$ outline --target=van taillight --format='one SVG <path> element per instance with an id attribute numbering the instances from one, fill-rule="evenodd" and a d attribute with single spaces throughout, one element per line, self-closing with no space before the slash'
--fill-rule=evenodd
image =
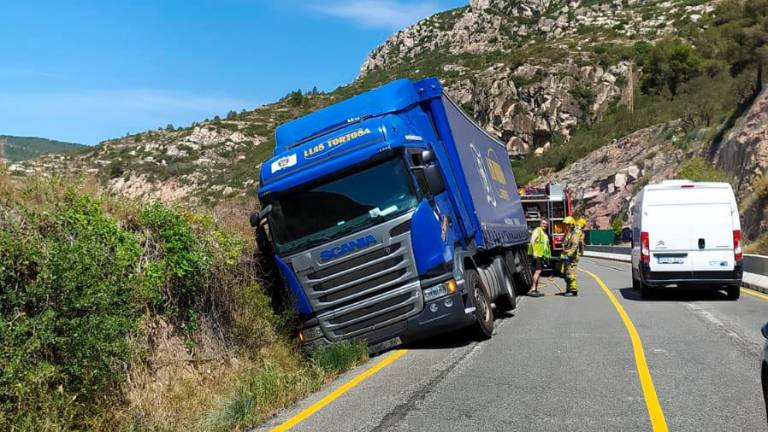
<path id="1" fill-rule="evenodd" d="M 641 232 L 641 258 L 644 263 L 650 263 L 649 237 L 648 232 Z"/>
<path id="2" fill-rule="evenodd" d="M 735 260 L 743 260 L 743 253 L 741 245 L 741 230 L 733 230 L 733 242 L 734 254 Z"/>

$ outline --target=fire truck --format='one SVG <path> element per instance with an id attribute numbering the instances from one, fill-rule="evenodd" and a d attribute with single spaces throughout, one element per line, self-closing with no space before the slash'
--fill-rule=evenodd
<path id="1" fill-rule="evenodd" d="M 528 187 L 519 188 L 520 195 L 529 231 L 539 226 L 542 219 L 549 221 L 548 234 L 550 239 L 552 255 L 548 268 L 559 274 L 561 267 L 559 258 L 563 250 L 565 232 L 564 217 L 573 215 L 573 210 L 571 202 L 571 194 L 568 188 L 561 184 L 551 183 L 542 188 Z"/>

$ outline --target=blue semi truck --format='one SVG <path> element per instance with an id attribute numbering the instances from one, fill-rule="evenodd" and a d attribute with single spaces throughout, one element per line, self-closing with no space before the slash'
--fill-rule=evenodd
<path id="1" fill-rule="evenodd" d="M 365 339 L 373 352 L 405 342 L 473 325 L 478 338 L 491 338 L 494 324 L 493 304 L 499 312 L 516 307 L 516 296 L 529 291 L 532 277 L 527 254 L 529 231 L 505 146 L 484 132 L 444 92 L 436 77 L 418 81 L 398 80 L 278 126 L 274 156 L 261 166 L 258 196 L 263 209 L 251 216 L 251 224 L 269 232 L 269 241 L 281 278 L 301 321 L 299 337 L 306 345 L 352 339 Z"/>

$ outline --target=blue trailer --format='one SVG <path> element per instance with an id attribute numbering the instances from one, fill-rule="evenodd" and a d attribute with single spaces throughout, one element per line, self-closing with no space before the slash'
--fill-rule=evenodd
<path id="1" fill-rule="evenodd" d="M 301 319 L 300 339 L 307 344 L 364 338 L 374 352 L 408 341 L 472 325 L 481 339 L 493 335 L 494 303 L 498 312 L 515 308 L 517 296 L 530 290 L 531 272 L 527 257 L 528 228 L 505 146 L 482 130 L 444 92 L 436 77 L 418 81 L 398 80 L 277 127 L 274 157 L 262 164 L 258 195 L 263 209 L 251 218 L 252 224 L 269 233 L 269 242 L 283 282 Z"/>

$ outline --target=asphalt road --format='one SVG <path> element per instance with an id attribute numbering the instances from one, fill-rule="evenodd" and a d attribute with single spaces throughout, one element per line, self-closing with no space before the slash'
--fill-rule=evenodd
<path id="1" fill-rule="evenodd" d="M 525 297 L 513 313 L 497 319 L 494 338 L 479 343 L 453 335 L 406 347 L 407 352 L 396 351 L 380 355 L 345 375 L 324 390 L 297 404 L 257 430 L 265 430 L 289 426 L 291 431 L 587 431 L 658 430 L 659 418 L 653 424 L 646 403 L 650 394 L 641 387 L 641 373 L 628 329 L 608 296 L 591 275 L 581 272 L 579 277 L 580 295 L 574 299 L 555 295 L 563 281 L 557 278 L 542 290 L 553 295 L 537 298 Z M 630 284 L 629 264 L 584 258 L 580 267 L 596 274 L 619 302 L 636 329 L 662 414 L 662 420 L 673 431 L 767 431 L 759 374 L 762 339 L 760 328 L 768 318 L 768 299 L 743 294 L 737 302 L 725 300 L 725 294 L 702 291 L 672 291 L 654 301 L 642 300 Z M 371 367 L 381 367 L 371 375 Z"/>

